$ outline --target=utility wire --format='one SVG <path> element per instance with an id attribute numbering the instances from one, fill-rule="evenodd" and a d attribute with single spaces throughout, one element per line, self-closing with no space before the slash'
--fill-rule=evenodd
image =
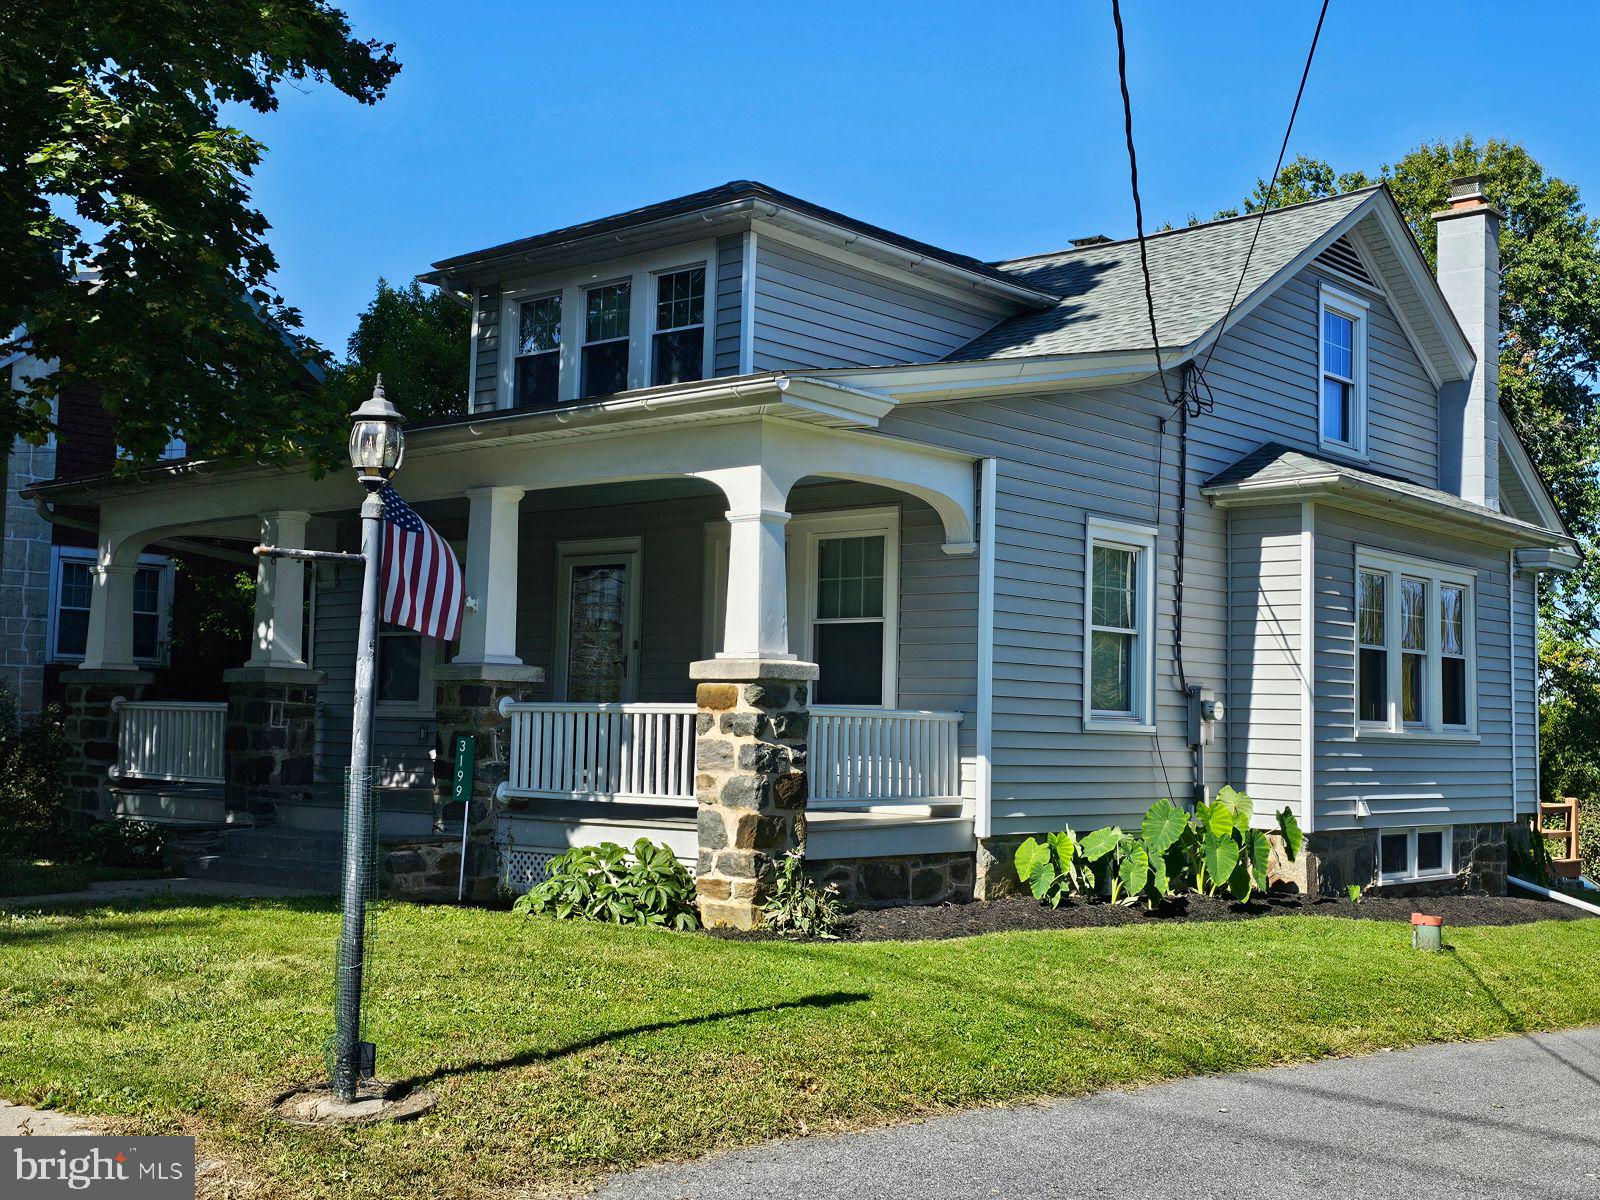
<path id="1" fill-rule="evenodd" d="M 1246 278 L 1250 262 L 1266 216 L 1272 205 L 1272 200 L 1313 62 L 1330 1 L 1322 0 L 1318 18 L 1274 169 L 1254 229 L 1241 272 L 1229 304 L 1222 318 L 1223 325 L 1207 350 L 1206 356 L 1199 369 L 1199 374 L 1203 377 L 1225 329 L 1228 317 L 1233 313 Z"/>

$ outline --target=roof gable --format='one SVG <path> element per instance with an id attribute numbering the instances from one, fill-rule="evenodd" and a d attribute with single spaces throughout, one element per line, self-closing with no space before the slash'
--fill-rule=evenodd
<path id="1" fill-rule="evenodd" d="M 1472 354 L 1387 189 L 1380 185 L 1344 195 L 1149 236 L 1146 243 L 1163 364 L 1176 366 L 1198 353 L 1300 271 L 1331 249 L 1357 240 L 1432 374 L 1439 378 L 1460 378 L 1471 368 Z M 999 263 L 999 267 L 1063 297 L 1053 309 L 1011 317 L 948 357 L 953 360 L 1069 355 L 1151 349 L 1138 240 L 1131 239 Z M 1240 301 L 1229 309 L 1236 290 Z"/>

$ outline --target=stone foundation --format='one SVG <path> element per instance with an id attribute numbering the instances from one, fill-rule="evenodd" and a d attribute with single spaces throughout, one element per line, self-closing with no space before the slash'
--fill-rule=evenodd
<path id="1" fill-rule="evenodd" d="M 113 704 L 117 699 L 138 700 L 154 676 L 137 670 L 77 669 L 62 672 L 64 696 L 63 734 L 65 745 L 65 781 L 68 807 L 84 821 L 110 815 L 109 772 L 118 759 L 118 718 Z"/>
<path id="2" fill-rule="evenodd" d="M 1322 831 L 1307 834 L 1299 860 L 1293 864 L 1283 863 L 1277 835 L 1273 834 L 1274 850 L 1271 875 L 1272 881 L 1292 884 L 1308 895 L 1343 896 L 1351 883 L 1364 888 L 1378 884 L 1377 829 Z M 1409 883 L 1383 884 L 1384 896 L 1422 896 L 1468 892 L 1505 895 L 1508 866 L 1508 832 L 1514 828 L 1506 822 L 1452 825 L 1452 877 Z"/>
<path id="3" fill-rule="evenodd" d="M 840 899 L 849 906 L 861 908 L 879 908 L 909 904 L 965 903 L 973 900 L 975 865 L 973 853 L 943 853 L 921 855 L 824 860 L 806 865 L 807 874 L 820 883 L 837 887 Z"/>
<path id="4" fill-rule="evenodd" d="M 474 784 L 466 818 L 471 826 L 467 849 L 466 899 L 479 904 L 493 901 L 499 893 L 500 872 L 496 837 L 498 808 L 496 789 L 508 779 L 510 722 L 498 712 L 501 699 L 531 700 L 533 687 L 545 680 L 542 667 L 490 664 L 451 664 L 434 669 L 437 741 L 435 764 L 436 808 L 441 809 L 450 799 L 456 736 L 467 733 L 475 738 Z M 455 899 L 459 859 L 446 871 L 441 857 L 418 866 L 406 859 L 397 875 L 416 879 L 419 886 L 432 887 L 426 880 L 448 873 L 449 899 Z M 445 828 L 452 827 L 457 815 L 446 813 Z M 452 840 L 459 856 L 460 836 Z"/>
<path id="5" fill-rule="evenodd" d="M 1025 893 L 1025 889 L 1017 877 L 1014 862 L 1015 851 L 1029 835 L 1013 834 L 980 839 L 976 854 L 973 895 L 975 900 L 992 900 Z"/>
<path id="6" fill-rule="evenodd" d="M 698 852 L 697 895 L 702 922 L 709 927 L 753 928 L 760 923 L 760 911 L 780 858 L 803 844 L 807 781 L 805 771 L 809 722 L 806 708 L 809 682 L 817 676 L 815 665 L 790 661 L 711 660 L 692 664 L 691 677 L 697 680 L 696 776 Z"/>
<path id="7" fill-rule="evenodd" d="M 229 691 L 224 744 L 226 767 L 226 810 L 230 816 L 241 815 L 258 825 L 274 824 L 278 803 L 308 803 L 311 799 L 315 768 L 317 691 L 326 674 L 304 667 L 244 666 L 222 674 Z"/>
<path id="8" fill-rule="evenodd" d="M 404 841 L 388 842 L 380 845 L 378 853 L 379 876 L 384 894 L 390 898 L 426 902 L 452 902 L 457 899 L 461 858 L 460 837 L 437 836 Z"/>

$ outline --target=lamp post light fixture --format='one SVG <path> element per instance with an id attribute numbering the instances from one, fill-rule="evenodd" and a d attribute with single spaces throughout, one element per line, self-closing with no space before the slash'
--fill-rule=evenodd
<path id="1" fill-rule="evenodd" d="M 374 872 L 370 766 L 383 509 L 380 491 L 400 465 L 405 449 L 401 415 L 385 397 L 380 375 L 370 398 L 351 414 L 353 423 L 349 444 L 351 463 L 367 492 L 361 508 L 363 579 L 355 668 L 351 751 L 346 790 L 341 930 L 338 953 L 334 1050 L 330 1084 L 338 1100 L 354 1101 L 361 1080 L 375 1072 L 376 1048 L 361 1038 L 361 1001 L 367 904 Z"/>

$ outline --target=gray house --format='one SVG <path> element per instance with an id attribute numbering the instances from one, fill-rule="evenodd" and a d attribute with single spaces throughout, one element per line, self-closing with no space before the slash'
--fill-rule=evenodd
<path id="1" fill-rule="evenodd" d="M 773 855 L 802 843 L 810 863 L 864 903 L 993 895 L 1010 881 L 1010 845 L 1036 831 L 1132 824 L 1155 798 L 1192 799 L 1230 782 L 1270 811 L 1288 804 L 1310 837 L 1293 877 L 1304 888 L 1501 882 L 1508 832 L 1538 801 L 1536 630 L 1539 575 L 1575 564 L 1574 545 L 1497 401 L 1497 214 L 1467 179 L 1440 215 L 1437 280 L 1384 187 L 1152 236 L 1147 242 L 1160 351 L 1152 346 L 1137 242 L 1089 238 L 1036 257 L 987 264 L 827 210 L 746 181 L 442 261 L 423 277 L 472 305 L 469 415 L 412 427 L 397 487 L 460 549 L 469 593 L 460 642 L 447 647 L 396 629 L 381 633 L 378 723 L 386 819 L 414 882 L 454 885 L 449 830 L 434 797 L 459 733 L 477 736 L 469 877 L 522 887 L 567 845 L 651 836 L 695 865 L 708 920 L 748 925 Z M 142 477 L 34 488 L 46 501 L 100 504 L 101 548 L 87 654 L 73 698 L 87 732 L 117 703 L 118 746 L 80 738 L 86 802 L 176 813 L 184 779 L 226 780 L 210 818 L 331 829 L 348 738 L 356 596 L 353 573 L 263 565 L 256 637 L 227 704 L 205 714 L 162 705 L 158 677 L 132 669 L 128 628 L 130 566 L 144 548 L 175 535 L 353 548 L 357 485 L 296 470 L 188 463 Z"/>

